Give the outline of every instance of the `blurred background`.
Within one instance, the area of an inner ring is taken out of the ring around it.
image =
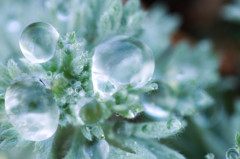
[[[177,42],[181,39],[187,39],[193,43],[197,41],[202,39],[209,38],[213,41],[215,48],[221,56],[221,65],[219,69],[222,76],[232,75],[236,76],[238,73],[239,64],[240,56],[239,58],[240,46],[240,18],[239,1],[238,3],[231,0],[142,0],[143,6],[146,8],[152,7],[156,5],[162,4],[166,5],[170,13],[174,13],[180,15],[182,19],[182,24],[178,31],[173,35],[172,39],[173,43]]]
[[[231,114],[233,114],[235,110],[236,101],[239,97],[240,93],[239,81],[240,75],[240,1],[238,0],[167,0],[142,0],[143,7],[147,9],[162,4],[168,7],[170,13],[180,15],[182,22],[180,27],[172,36],[172,43],[173,45],[184,39],[189,41],[190,43],[194,44],[203,39],[209,39],[213,42],[214,50],[219,56],[220,63],[219,70],[222,79],[230,80],[233,88],[225,92],[222,98],[223,105],[228,117],[220,119],[222,123],[226,122],[226,118],[230,118]],[[189,124],[187,131],[179,136],[178,139],[174,139],[166,141],[170,146],[179,150],[189,158],[200,158],[208,151],[203,141],[207,139],[197,137],[201,131],[193,124]],[[231,127],[226,126],[225,129],[216,129],[221,133],[227,134],[230,131]],[[219,145],[223,144],[224,139],[218,143]],[[180,144],[176,144],[175,140],[178,140]],[[196,152],[200,155],[198,156],[192,152]],[[239,126],[240,125],[240,121],[237,121]],[[226,142],[227,143],[230,147],[230,142]],[[187,148],[186,145],[192,145]]]

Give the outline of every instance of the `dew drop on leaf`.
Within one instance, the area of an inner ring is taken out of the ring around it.
[[[182,126],[182,125],[180,121],[176,119],[170,119],[167,123],[167,127],[170,131],[171,129],[171,132],[179,131],[179,130]]]
[[[93,159],[107,159],[109,151],[109,145],[106,140],[102,140],[104,139],[93,142],[89,144],[85,144],[84,146],[85,148],[85,152],[87,152],[88,153],[90,158]]]
[[[111,95],[117,91],[120,86],[132,85],[134,88],[140,87],[147,83],[152,77],[154,70],[155,63],[153,58],[152,51],[144,44],[140,41],[135,39],[124,36],[117,36],[99,45],[95,48],[95,52],[93,57],[92,72],[92,77],[95,94],[97,92],[102,96],[106,96]]]
[[[239,153],[236,149],[232,148],[230,148],[226,153],[226,159],[238,159],[239,157]]]
[[[207,159],[215,159],[215,155],[213,153],[209,153],[204,157]]]
[[[72,10],[71,6],[70,1],[67,1],[65,0],[61,2],[57,5],[57,18],[62,21],[66,21],[70,18],[71,12],[71,8]]]
[[[166,118],[170,116],[170,113],[169,112],[165,110],[160,107],[156,106],[153,104],[151,104],[146,102],[144,103],[143,103],[146,114],[151,115],[149,116],[155,117],[161,119],[162,119]]]
[[[91,124],[96,123],[101,119],[102,115],[101,105],[95,100],[91,100],[85,104],[81,109],[79,113],[79,117],[82,119],[85,124]]]
[[[23,54],[27,59],[33,63],[41,63],[49,61],[54,55],[56,50],[59,37],[59,34],[55,28],[49,24],[42,22],[38,22],[31,24],[25,28],[20,38],[19,44],[21,50]]]
[[[177,102],[174,95],[172,90],[166,85],[159,82],[158,83],[158,89],[144,94],[143,93],[142,100],[145,112],[148,115],[155,118],[162,119],[168,118],[170,115],[170,113],[168,109],[172,109],[176,104]]]
[[[10,121],[19,134],[23,139],[34,141],[41,141],[50,138],[55,132],[58,126],[59,118],[59,112],[58,107],[55,101],[54,96],[51,89],[45,87],[45,85],[36,78],[32,77],[22,76],[14,80],[12,84],[8,88],[6,92],[5,99],[5,106],[6,112]]]

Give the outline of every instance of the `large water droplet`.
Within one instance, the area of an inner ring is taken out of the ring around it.
[[[58,126],[59,118],[59,112],[58,107],[54,99],[54,96],[51,90],[46,88],[42,82],[35,78],[31,77],[23,76],[15,79],[11,86],[9,86],[6,92],[5,99],[5,109],[10,121],[21,137],[27,140],[35,141],[39,141],[47,139],[52,136],[55,132]]]
[[[59,37],[59,34],[54,27],[49,24],[41,22],[37,22],[32,24],[31,24],[25,28],[22,34],[19,42],[21,50],[24,56],[30,61],[34,63],[41,63],[45,62],[49,60],[53,57],[56,50]]]
[[[236,149],[232,148],[228,149],[228,151],[226,153],[226,159],[238,159],[239,155],[239,153]]]
[[[152,77],[154,70],[154,61],[153,57],[152,52],[148,47],[141,42],[135,39],[124,36],[118,36],[108,41],[101,44],[95,48],[95,53],[93,57],[92,73],[92,77],[95,94],[97,92],[103,96],[111,95],[118,90],[119,86],[125,86],[130,84],[135,87],[140,87],[147,83]]]

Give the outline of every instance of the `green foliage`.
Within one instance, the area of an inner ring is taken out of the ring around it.
[[[140,139],[135,137],[127,136],[123,135],[120,127],[119,129],[120,131],[114,132],[110,129],[108,129],[108,136],[106,137],[108,142],[111,146],[110,145],[109,159],[114,158],[120,159],[123,158],[130,158],[135,159],[135,158],[139,159],[146,158],[152,159],[163,158],[169,159],[172,158],[180,159],[184,159],[184,157],[175,151],[168,148],[154,141],[150,140]]]
[[[134,126],[134,136],[140,137],[143,138],[158,138],[170,136],[175,134],[180,131],[183,127],[181,123],[177,120],[171,119],[169,121],[165,122],[161,122],[143,123],[139,124]]]
[[[37,142],[35,144],[34,150],[36,153],[36,154],[35,158],[38,159],[44,159],[48,158],[48,157],[50,154],[52,149],[53,143],[53,137],[52,137],[48,139],[43,141]]]
[[[168,15],[167,12],[166,7],[162,6],[163,7],[156,7],[148,11],[147,19],[146,17],[143,22],[143,27],[144,31],[141,36],[141,40],[145,42],[152,50],[156,59],[157,59],[169,48],[171,44],[170,37],[174,31],[179,27],[180,21],[179,17],[171,15]]]
[[[13,129],[10,123],[4,122],[2,124],[1,122],[0,129],[0,149],[5,150],[9,149],[13,147],[17,144],[18,140],[18,136],[17,132]]]
[[[239,148],[240,146],[240,136],[239,132],[236,136],[236,143]]]

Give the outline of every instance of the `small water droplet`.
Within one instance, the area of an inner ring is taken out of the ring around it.
[[[176,119],[170,119],[167,123],[167,128],[173,132],[178,131],[180,131],[178,130],[182,128],[182,125],[180,121]]]
[[[34,63],[42,63],[50,60],[54,55],[56,50],[59,37],[59,34],[55,28],[49,24],[41,22],[38,22],[31,24],[25,28],[22,34],[19,42],[20,48],[24,56],[30,61]]]
[[[103,133],[100,137],[100,139],[104,139],[105,137]]]
[[[62,21],[66,21],[70,18],[71,14],[72,7],[70,2],[72,1],[70,0],[64,0],[60,2],[57,6],[57,18]]]
[[[47,76],[51,78],[52,78],[53,75],[51,71],[47,71]]]
[[[103,140],[93,141],[95,142],[88,144],[90,143],[86,143],[84,144],[85,150],[89,155],[91,158],[92,159],[107,159],[109,151],[109,144],[105,141],[107,140],[101,139]]]
[[[129,118],[135,118],[137,114],[137,113],[132,112],[134,111],[129,110],[127,115],[125,115]]]
[[[68,96],[69,95],[73,95],[74,91],[73,88],[68,88],[67,91]]]
[[[204,157],[207,159],[215,159],[215,155],[213,153],[209,153]]]
[[[74,46],[70,44],[66,44],[63,49],[66,54],[70,54],[74,52]]]
[[[85,124],[90,124],[98,122],[101,119],[102,115],[102,109],[100,104],[95,100],[91,100],[87,102],[86,103],[80,110],[79,115],[82,120]]]
[[[58,126],[59,116],[59,112],[58,107],[54,99],[54,96],[51,90],[46,88],[37,78],[24,76],[16,78],[14,81],[8,88],[6,92],[5,99],[5,109],[10,121],[21,137],[27,140],[35,141],[39,141],[44,140],[52,136],[55,132]]]
[[[160,107],[156,106],[153,104],[148,103],[144,102],[143,104],[144,106],[145,112],[151,116],[161,119],[163,119],[169,117],[170,113],[169,112],[165,110]]]
[[[97,92],[102,96],[106,96],[111,95],[117,91],[120,86],[125,86],[130,84],[136,88],[141,87],[149,81],[152,77],[154,69],[154,61],[152,53],[150,49],[146,45],[139,41],[135,39],[124,36],[118,36],[114,38],[97,46],[95,49],[95,53],[93,57],[92,72],[92,77],[95,94]]]
[[[177,100],[176,100],[172,90],[166,85],[159,82],[158,85],[159,88],[156,90],[143,94],[142,99],[143,104],[144,108],[146,114],[152,117],[160,119],[168,118],[170,115],[170,111],[167,109],[171,109],[170,110],[176,106]]]
[[[132,125],[129,124],[125,122],[118,122],[114,125],[113,129],[115,133],[119,135],[123,135],[124,133],[124,136],[130,136],[132,133],[131,129],[132,131]]]
[[[228,149],[228,151],[226,153],[226,159],[238,159],[239,155],[239,153],[236,149],[232,148]]]
[[[80,96],[83,97],[86,95],[85,91],[83,90],[82,89],[79,93]]]

